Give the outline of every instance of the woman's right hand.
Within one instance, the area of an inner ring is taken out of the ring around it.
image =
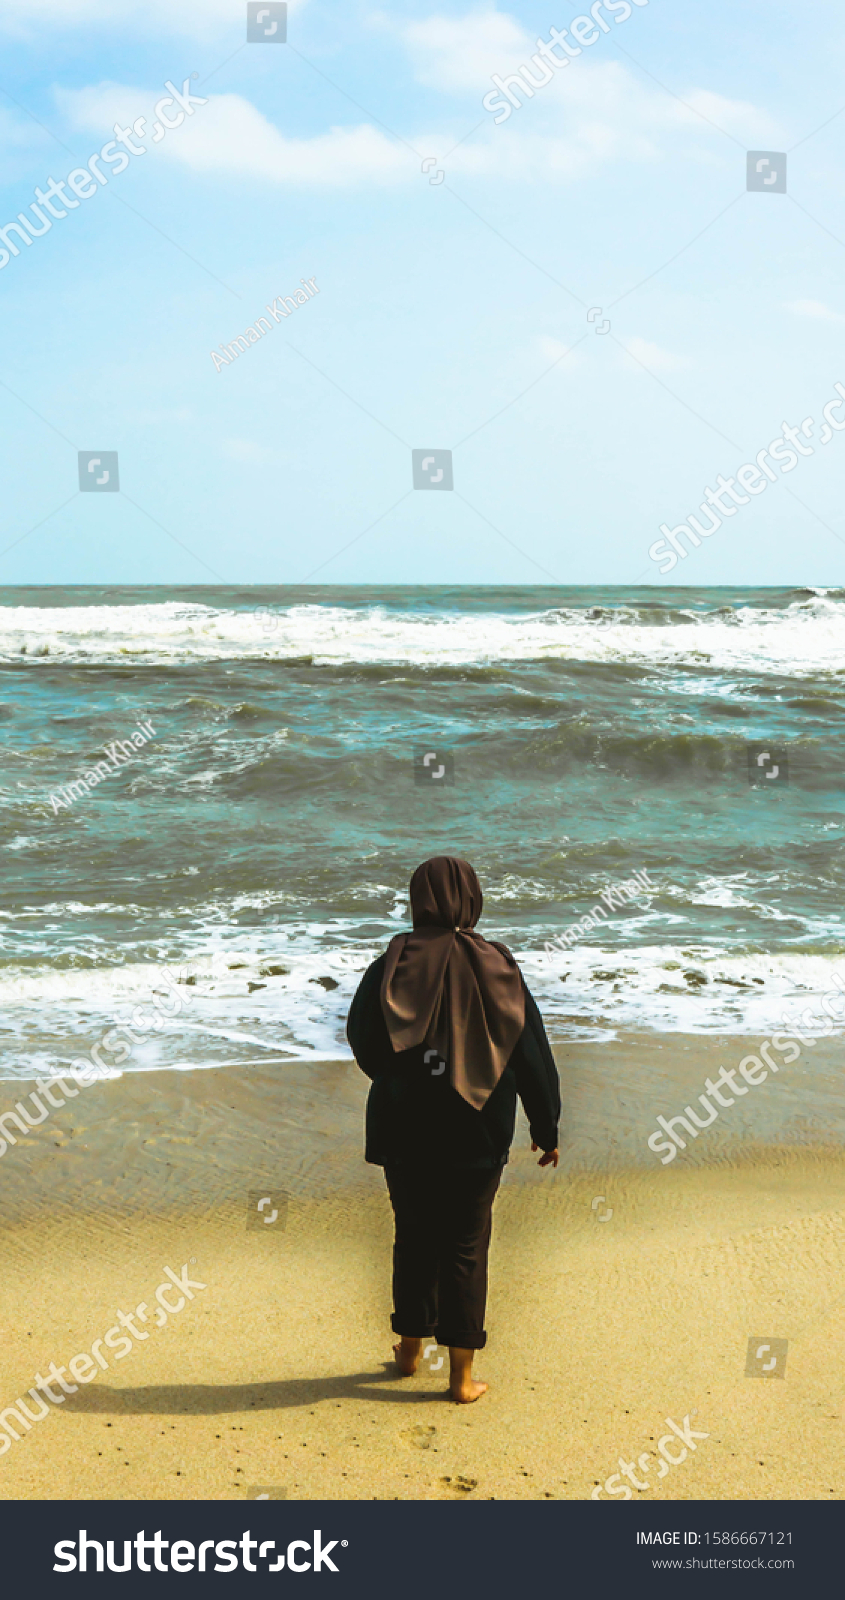
[[[557,1168],[559,1161],[559,1151],[556,1147],[554,1150],[544,1152],[538,1163],[539,1166],[544,1167],[550,1164]],[[536,1142],[532,1141],[531,1151],[536,1152],[539,1147]]]

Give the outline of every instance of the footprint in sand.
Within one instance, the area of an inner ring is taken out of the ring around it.
[[[459,1494],[467,1494],[476,1489],[479,1481],[462,1475],[454,1477],[445,1476],[440,1479],[441,1484],[449,1492]]]
[[[417,1425],[410,1429],[400,1434],[400,1438],[408,1445],[422,1449],[428,1449],[433,1446],[436,1436],[436,1428],[432,1426]]]

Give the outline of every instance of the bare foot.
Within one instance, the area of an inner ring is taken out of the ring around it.
[[[488,1390],[488,1384],[472,1378],[472,1364],[476,1351],[471,1348],[455,1347],[449,1346],[450,1362],[450,1379],[449,1390],[451,1399],[457,1403],[467,1404],[476,1401]]]
[[[400,1342],[392,1347],[401,1376],[411,1376],[416,1372],[419,1360],[422,1340],[403,1337]]]
[[[472,1403],[481,1397],[488,1389],[488,1383],[470,1378],[459,1383],[450,1383],[450,1395],[453,1401],[460,1403]]]

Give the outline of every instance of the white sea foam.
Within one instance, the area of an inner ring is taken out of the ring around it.
[[[354,663],[470,666],[509,660],[549,659],[709,666],[726,672],[791,673],[801,677],[845,670],[845,602],[822,591],[782,609],[742,606],[733,611],[679,612],[685,621],[648,620],[646,613],[631,606],[611,608],[592,618],[583,610],[556,607],[530,614],[467,612],[416,613],[380,605],[354,607],[302,604],[279,608],[272,616],[272,628],[255,613],[176,601],[153,604],[54,608],[0,607],[0,660],[49,652],[50,661],[175,661],[311,657],[318,664]]]
[[[170,970],[197,980],[180,986],[183,1004],[175,1009],[159,968],[146,963],[62,971],[50,968],[5,969],[0,977],[0,1005],[6,1038],[0,1077],[15,1078],[62,1072],[83,1060],[111,1028],[133,1031],[132,1052],[121,1070],[140,1071],[262,1062],[283,1072],[285,1061],[349,1058],[344,1022],[361,974],[386,943],[325,946],[323,929],[316,926],[285,934],[261,935],[261,952],[242,933]],[[797,1020],[806,1007],[826,1030],[832,1025],[821,1003],[823,995],[839,995],[832,974],[845,978],[845,956],[733,954],[706,946],[637,946],[620,952],[590,945],[550,955],[513,946],[554,1038],[607,1041],[626,1031],[752,1034],[763,1037],[782,1030],[784,1014]],[[169,1016],[161,1016],[152,1002],[154,994],[167,996]],[[835,1029],[845,1032],[845,1016]]]
[[[841,1022],[832,1022],[821,1003],[824,996],[838,993],[832,974],[838,973],[845,983],[845,956],[745,954],[739,955],[703,946],[640,946],[626,950],[602,950],[593,945],[550,956],[528,953],[520,958],[527,979],[551,1028],[564,1021],[564,1031],[582,1024],[600,1028],[603,1038],[617,1029],[697,1033],[719,1032],[766,1035],[780,1030],[784,1014],[797,1019],[807,1006],[825,1029],[832,1025],[837,1032],[845,1032],[845,1000]]]

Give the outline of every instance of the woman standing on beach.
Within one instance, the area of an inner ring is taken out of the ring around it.
[[[540,1166],[558,1165],[559,1079],[540,1014],[511,951],[473,931],[482,911],[482,892],[475,870],[461,859],[439,855],[419,865],[410,882],[413,932],[397,936],[365,973],[348,1013],[347,1036],[358,1064],[372,1081],[366,1112],[366,1161],[383,1166],[395,1217],[392,1328],[401,1338],[393,1350],[403,1377],[415,1373],[424,1338],[449,1347],[451,1397],[466,1404],[479,1398],[488,1386],[472,1378],[473,1355],[487,1343],[484,1322],[492,1207],[513,1138],[518,1094],[528,1117],[533,1149],[542,1148]]]

